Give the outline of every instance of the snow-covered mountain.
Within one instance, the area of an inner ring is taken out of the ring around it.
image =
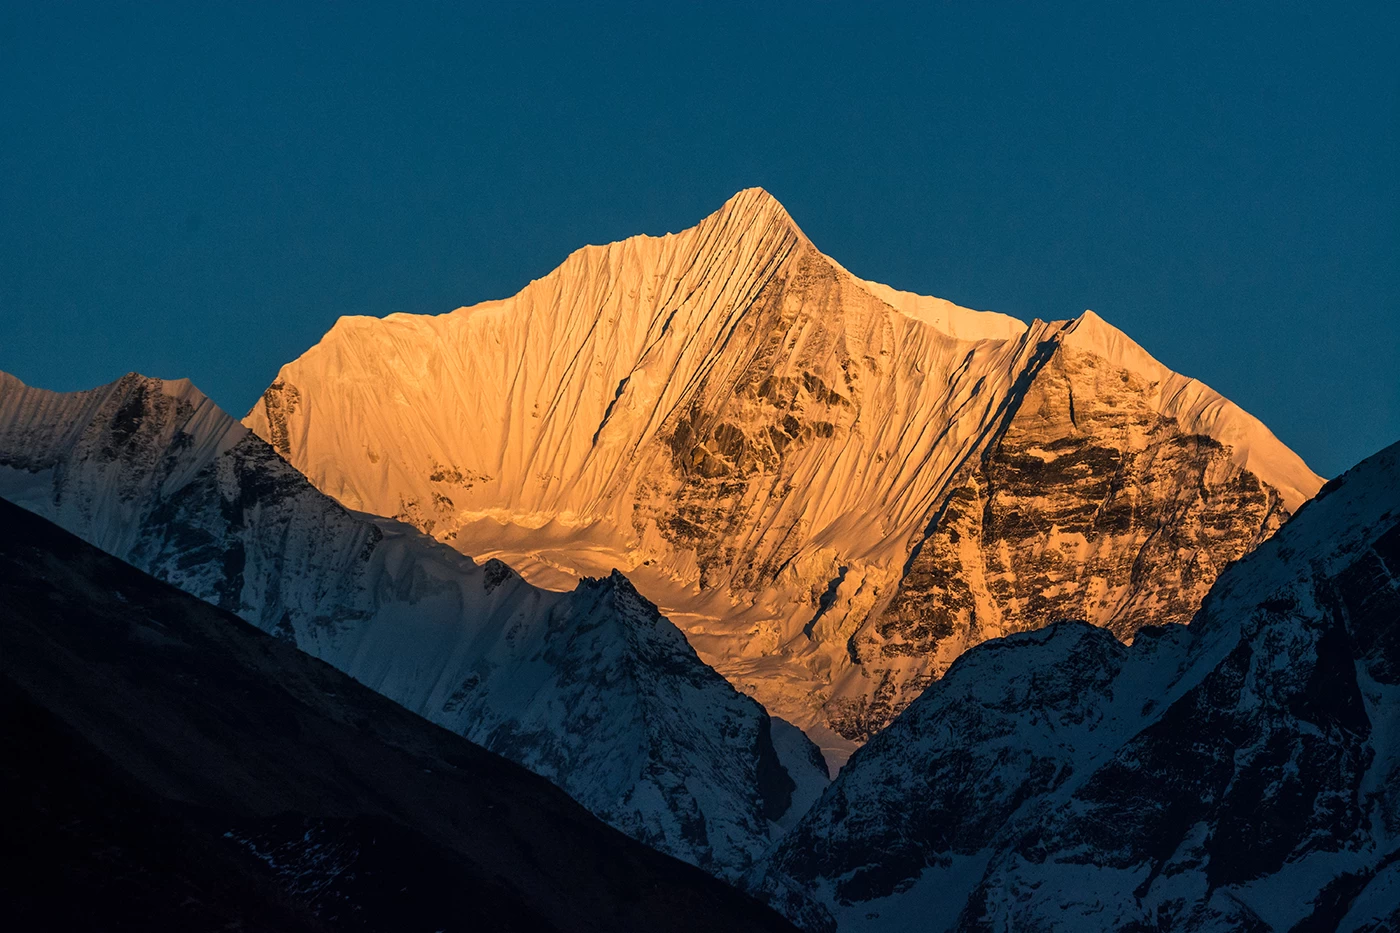
[[[6,807],[0,901],[3,930],[39,933],[82,931],[293,933],[664,933],[796,933],[789,923],[723,883],[608,828],[551,783],[420,718],[320,661],[94,548],[29,511],[0,502],[0,791]]]
[[[515,296],[435,316],[344,317],[312,349],[284,368],[244,421],[322,489],[352,509],[394,515],[473,556],[503,558],[540,585],[568,589],[576,578],[620,568],[683,629],[702,657],[773,712],[846,749],[876,732],[972,644],[1069,617],[1087,620],[1126,639],[1147,622],[1187,621],[1222,568],[1266,539],[1322,482],[1261,423],[1198,381],[1174,374],[1091,311],[1071,321],[1025,323],[858,279],[818,250],[767,192],[750,188],[686,232],[583,248]]]
[[[803,906],[814,891],[842,930],[1077,931],[1375,931],[1400,929],[1400,448],[1397,443],[1329,484],[1273,538],[1221,574],[1192,624],[1142,628],[1130,648],[1083,622],[1064,622],[975,647],[857,754],[757,874],[760,883],[814,930],[832,920]]]
[[[320,657],[393,700],[549,778],[603,819],[634,837],[724,876],[742,872],[786,823],[820,791],[827,779],[817,751],[795,728],[773,725],[764,709],[703,664],[681,634],[618,573],[583,580],[568,593],[538,589],[494,559],[482,565],[396,521],[353,512],[318,491],[266,444],[183,380],[169,382],[132,375],[88,392],[50,393],[0,373],[0,495],[55,522],[107,551]]]

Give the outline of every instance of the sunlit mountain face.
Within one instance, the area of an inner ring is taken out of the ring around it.
[[[808,730],[836,762],[880,729],[973,644],[1072,617],[1103,626],[1125,642],[1143,625],[1188,621],[1222,568],[1265,540],[1322,482],[1258,421],[1201,383],[1168,370],[1098,315],[1029,323],[860,280],[817,249],[775,199],[750,188],[689,230],[582,249],[515,296],[435,316],[347,317],[282,372],[243,422],[327,493],[349,507],[394,516],[474,557],[498,557],[541,587],[564,589],[617,567],[683,631],[703,659],[771,712]]]
[[[763,885],[810,928],[853,930],[1317,930],[1380,931],[1400,925],[1400,448],[1397,443],[1331,482],[1271,539],[1222,573],[1189,626],[1145,626],[1127,647],[1101,629],[1072,621],[986,643],[971,650],[853,758],[818,804],[778,846],[761,873]]]

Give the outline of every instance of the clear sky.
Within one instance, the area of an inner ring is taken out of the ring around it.
[[[304,352],[341,314],[433,313],[513,293],[583,244],[687,228],[743,186],[762,185],[779,198],[820,248],[862,277],[1025,318],[1064,319],[1092,307],[1171,367],[1200,378],[1247,408],[1328,477],[1400,436],[1400,4],[743,4],[524,4],[458,5],[326,3],[0,4],[0,367],[33,384],[62,390],[91,387],[129,371],[190,379],[240,417],[284,362]]]

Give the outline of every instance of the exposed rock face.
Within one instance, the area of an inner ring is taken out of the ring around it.
[[[980,645],[965,654],[885,730],[857,752],[821,800],[776,849],[758,882],[812,929],[903,930],[1384,930],[1400,925],[1400,517],[1400,444],[1370,458],[1333,483],[1269,541],[1221,574],[1191,625],[1142,628],[1129,648],[1103,630],[1072,621]],[[831,916],[805,906],[799,894],[816,892]]]
[[[594,812],[634,837],[724,876],[739,873],[770,844],[777,822],[789,823],[794,789],[826,782],[825,770],[811,762],[812,745],[785,735],[780,761],[767,712],[702,663],[680,633],[619,574],[583,581],[568,594],[537,589],[498,560],[481,565],[401,524],[350,511],[318,491],[279,455],[188,385],[131,375],[91,392],[60,394],[31,388],[0,373],[0,495],[40,514],[123,559],[324,659],[391,699],[551,779]]]
[[[343,317],[318,345],[287,366],[244,421],[329,494],[351,507],[399,517],[476,557],[501,556],[532,580],[558,588],[618,566],[684,629],[702,657],[776,713],[806,728],[831,726],[855,742],[875,732],[972,643],[1074,615],[1128,637],[1147,619],[1188,619],[1221,568],[1269,535],[1322,482],[1260,423],[1200,383],[1172,373],[1091,312],[1071,322],[1023,322],[862,281],[817,250],[770,195],[752,188],[687,232],[582,249],[517,295],[438,316]]]
[[[1009,422],[955,482],[927,536],[919,540],[888,609],[853,635],[849,649],[864,671],[879,672],[871,699],[837,704],[830,712],[836,729],[847,737],[864,739],[883,728],[909,698],[942,674],[963,651],[987,639],[1035,628],[1056,619],[1092,620],[1127,641],[1145,624],[1188,623],[1219,573],[1275,531],[1289,513],[1278,491],[1232,463],[1229,448],[1205,434],[1184,434],[1175,420],[1152,410],[1142,378],[1089,353],[1061,347],[1039,368]]]

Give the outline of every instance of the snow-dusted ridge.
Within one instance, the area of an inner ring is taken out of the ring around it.
[[[907,317],[925,323],[950,336],[969,341],[1013,339],[1025,333],[1028,326],[1017,318],[996,312],[973,310],[959,306],[948,300],[895,289],[887,285],[855,277],[828,256],[828,261],[851,277],[854,282],[873,296]]]
[[[477,558],[500,557],[542,586],[561,589],[616,566],[683,629],[703,659],[774,712],[816,734],[838,756],[879,729],[971,644],[1066,617],[1084,618],[1126,639],[1147,622],[1187,621],[1220,570],[1263,540],[1322,483],[1258,421],[1199,382],[1172,373],[1096,315],[1030,324],[858,279],[816,248],[777,201],[761,189],[747,189],[688,231],[583,248],[514,296],[434,316],[343,317],[316,346],[286,366],[244,421],[323,490],[350,507],[395,516]]]
[[[185,486],[199,470],[243,440],[249,433],[195,388],[188,379],[150,381],[171,407],[182,410],[183,418],[160,425],[156,432],[142,427],[144,401],[126,405],[104,392],[58,393],[28,386],[8,373],[0,372],[0,428],[3,432],[4,469],[0,469],[0,495],[68,526],[80,525],[90,529],[89,541],[112,554],[130,551],[137,537],[141,512],[152,499]],[[154,456],[174,443],[178,434],[182,455],[165,472],[136,468],[109,453],[112,440],[145,445],[144,455]],[[69,451],[71,457],[90,459],[91,466],[72,478],[59,475],[60,463],[53,451]],[[95,417],[111,421],[112,435],[94,438],[86,429]],[[44,482],[65,486],[72,493],[56,501]]]
[[[408,708],[548,777],[614,827],[724,877],[743,871],[791,818],[794,791],[805,805],[827,776],[812,758],[813,747],[785,731],[775,748],[768,713],[701,662],[684,638],[620,573],[602,574],[562,593],[535,588],[498,560],[480,564],[396,521],[349,510],[320,492],[264,443],[183,380],[170,383],[133,374],[88,392],[52,393],[0,374],[0,494],[148,572],[298,645]]]
[[[1321,478],[1311,471],[1299,456],[1280,442],[1264,424],[1199,381],[1170,371],[1125,334],[1089,309],[1064,328],[1063,345],[1089,353],[1144,378],[1154,389],[1153,407],[1175,420],[1184,432],[1211,437],[1230,448],[1235,465],[1248,470],[1280,492],[1285,508],[1294,512],[1321,486]]]
[[[1130,648],[1087,624],[1069,622],[984,643],[967,652],[883,732],[863,747],[753,878],[811,930],[869,931],[1170,930],[1179,931],[1379,931],[1400,928],[1400,447],[1399,443],[1368,459],[1328,486],[1269,541],[1222,573],[1190,626],[1145,627]]]

